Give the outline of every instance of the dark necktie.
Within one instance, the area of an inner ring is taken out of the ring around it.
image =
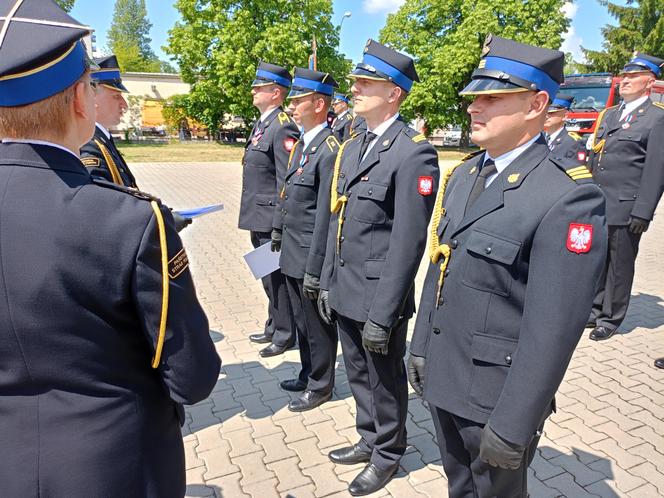
[[[468,199],[466,207],[467,212],[477,199],[485,189],[487,179],[493,174],[497,172],[497,168],[493,159],[487,159],[481,169],[476,179]]]
[[[369,145],[376,137],[377,136],[374,132],[366,131],[365,134],[360,153],[360,163],[361,163],[363,159]]]

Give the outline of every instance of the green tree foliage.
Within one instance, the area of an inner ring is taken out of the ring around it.
[[[153,72],[175,72],[170,64],[159,60],[151,48],[149,34],[152,24],[148,18],[145,0],[116,0],[113,19],[112,23],[107,35],[110,51],[116,55],[122,71]],[[164,68],[170,68],[170,71],[163,71]]]
[[[74,5],[75,1],[76,0],[55,0],[56,5],[57,4],[63,9],[67,12],[71,11]]]
[[[565,75],[576,74],[587,72],[589,70],[585,64],[575,61],[572,53],[568,51],[565,55],[565,62],[564,71]]]
[[[469,101],[458,96],[459,91],[469,82],[472,71],[477,67],[486,35],[491,33],[526,43],[551,48],[558,48],[569,25],[569,21],[561,10],[566,0],[541,0],[524,2],[511,0],[407,0],[395,14],[389,15],[385,26],[380,33],[381,41],[414,56],[421,83],[415,85],[403,108],[405,118],[421,117],[425,120],[428,131],[448,125],[460,125],[463,131],[462,140],[467,141],[469,122],[466,111]]]
[[[249,121],[258,115],[252,104],[250,85],[260,59],[291,68],[295,66],[307,67],[313,37],[315,36],[318,48],[318,69],[331,73],[340,84],[346,84],[344,78],[350,69],[350,61],[345,60],[337,50],[339,39],[338,27],[332,24],[332,0],[177,0],[175,4],[183,17],[170,32],[169,44],[165,49],[179,65],[184,80],[192,84],[191,109],[201,113],[193,116],[215,131],[225,114],[240,116]]]
[[[601,29],[604,39],[602,51],[583,49],[587,62],[587,69],[592,71],[617,73],[630,59],[634,51],[641,51],[654,56],[664,57],[664,4],[664,0],[629,0],[623,5],[605,0],[599,0],[600,4],[608,8],[609,14],[618,21],[618,26],[608,25]]]

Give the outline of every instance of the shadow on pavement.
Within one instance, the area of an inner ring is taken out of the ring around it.
[[[664,298],[654,295],[640,293],[631,297],[628,313],[618,332],[626,334],[631,332],[637,328],[655,329],[664,325]]]
[[[614,463],[607,459],[572,446],[572,454],[562,452],[549,446],[543,445],[538,448],[537,454],[529,469],[528,490],[531,497],[544,496],[556,496],[570,498],[588,494],[605,498],[617,498],[621,497],[609,483],[615,479],[613,468]],[[532,479],[533,470],[537,479]]]

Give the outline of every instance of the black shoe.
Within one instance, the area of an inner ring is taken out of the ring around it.
[[[331,461],[338,464],[348,465],[352,465],[360,463],[369,463],[371,456],[371,452],[363,450],[358,444],[355,445],[341,448],[330,452],[328,456]]]
[[[249,336],[250,341],[259,344],[264,344],[269,343],[271,342],[271,338],[266,335],[267,334],[261,333],[263,334],[253,334]]]
[[[591,340],[598,341],[609,339],[615,332],[615,328],[613,330],[603,326],[598,326],[590,333],[589,337]]]
[[[264,358],[276,356],[282,354],[291,347],[289,346],[279,346],[274,344],[270,344],[270,345],[260,351],[259,350],[259,355]]]
[[[371,494],[381,489],[392,479],[398,468],[398,464],[393,465],[390,469],[386,470],[378,469],[375,465],[370,462],[350,484],[348,490],[352,496],[363,496]]]
[[[654,365],[655,367],[660,369],[664,369],[664,358],[660,358],[655,360]]]
[[[280,387],[284,390],[292,392],[298,392],[305,391],[307,384],[299,379],[291,379],[280,382]]]
[[[306,390],[297,398],[291,401],[288,405],[288,409],[293,412],[301,412],[313,409],[321,405],[330,400],[332,396],[332,392],[324,394],[309,390]]]

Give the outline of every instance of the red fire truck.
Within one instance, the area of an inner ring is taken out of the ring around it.
[[[560,92],[575,97],[571,108],[566,117],[566,125],[569,130],[584,135],[592,133],[595,127],[595,122],[599,113],[607,107],[616,105],[620,102],[619,89],[620,77],[614,76],[609,73],[594,73],[590,74],[580,74],[566,75],[564,83],[560,86]],[[658,102],[664,102],[664,81],[656,81],[651,92],[651,100]]]

